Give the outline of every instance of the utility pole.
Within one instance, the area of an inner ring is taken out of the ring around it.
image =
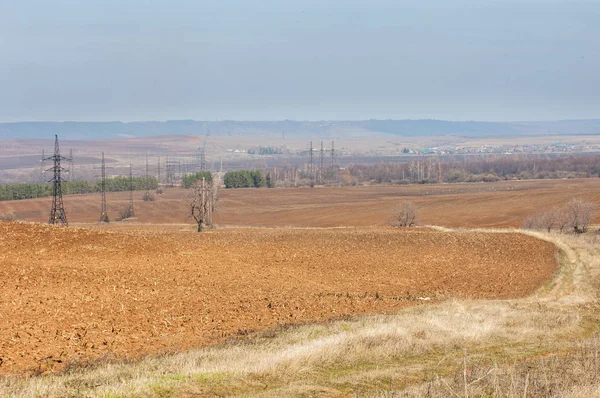
[[[314,165],[313,148],[312,141],[310,142],[309,157],[309,175],[310,179],[314,182]]]
[[[176,175],[176,166],[181,164],[180,163],[180,162],[173,160],[169,160],[167,156],[166,170],[167,174],[167,186],[170,187],[174,187],[175,185]]]
[[[135,217],[135,215],[133,203],[133,195],[134,189],[133,180],[132,165],[130,161],[129,185],[130,191],[130,204],[128,213],[128,217]]]
[[[74,167],[73,160],[73,151],[74,150],[70,149],[69,158],[69,182],[73,182]]]
[[[55,144],[54,155],[44,159],[45,160],[53,160],[53,167],[46,171],[53,171],[53,177],[49,182],[53,182],[53,197],[51,210],[49,220],[49,224],[60,224],[68,227],[68,223],[64,207],[62,195],[62,179],[61,172],[66,170],[61,167],[61,160],[68,161],[71,159],[63,157],[60,154],[58,137],[55,134]]]
[[[166,185],[167,187],[171,187],[171,175],[170,164],[168,154],[166,157],[165,169],[166,171]]]
[[[106,168],[105,163],[104,152],[102,152],[101,178],[101,211],[100,222],[109,223],[109,218],[107,213],[106,194]]]
[[[149,170],[149,165],[148,152],[146,155],[146,193],[145,197],[150,197],[150,189]]]
[[[44,182],[45,163],[45,150],[43,149],[41,162],[40,163],[40,180],[38,181]]]
[[[200,154],[200,163],[201,161],[200,167],[201,171],[205,171],[206,167],[206,140],[204,140],[203,145],[203,147]]]
[[[160,156],[158,156],[158,167],[157,171],[158,175],[157,176],[157,180],[158,184],[160,184],[161,178],[161,171]]]
[[[335,166],[335,156],[334,141],[332,141],[331,152],[331,165],[332,167]]]
[[[322,177],[324,166],[324,150],[323,141],[321,141],[320,160],[320,165],[318,175],[318,181],[321,185],[323,177],[323,175]]]
[[[297,187],[298,179],[298,168],[294,166],[293,171],[294,187]]]

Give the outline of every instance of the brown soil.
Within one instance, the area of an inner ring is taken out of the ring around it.
[[[452,227],[519,227],[527,216],[557,206],[564,206],[575,196],[596,203],[600,209],[600,179],[563,180],[514,181],[486,183],[328,188],[250,189],[222,190],[218,211],[215,215],[215,222],[222,226],[300,226],[304,227],[361,226],[386,225],[392,208],[402,200],[411,200],[419,206],[422,223]],[[165,194],[157,196],[154,202],[142,202],[143,192],[136,192],[134,206],[138,223],[167,224],[191,223],[186,217],[185,191],[177,188],[165,190]],[[65,205],[70,223],[92,223],[98,220],[100,213],[100,194],[65,196]],[[51,198],[31,200],[0,202],[0,214],[14,212],[19,220],[46,222],[49,214]],[[109,216],[114,220],[120,210],[128,205],[129,193],[108,193]]]
[[[22,374],[59,371],[69,362],[93,361],[103,358],[136,359],[146,355],[187,349],[221,341],[227,337],[245,335],[251,330],[266,329],[282,325],[321,321],[356,314],[393,312],[428,298],[434,301],[451,297],[502,298],[525,296],[549,278],[556,268],[556,251],[553,245],[515,233],[487,234],[468,232],[445,233],[425,229],[397,230],[389,228],[293,229],[233,229],[212,231],[200,234],[188,232],[115,232],[42,225],[0,222],[0,374]]]

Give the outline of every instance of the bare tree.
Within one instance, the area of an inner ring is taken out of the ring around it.
[[[218,185],[213,182],[208,182],[203,178],[194,183],[189,191],[187,199],[189,212],[187,216],[193,218],[196,222],[198,227],[197,231],[201,232],[208,227],[212,227],[213,223],[213,214],[216,209],[216,204],[218,200]]]
[[[522,229],[527,229],[531,230],[532,229],[536,229],[537,225],[537,223],[536,216],[528,216],[523,222],[521,226]]]
[[[560,208],[556,207],[549,211],[543,212],[527,217],[523,223],[521,228],[528,229],[545,229],[549,233],[554,227],[561,233],[571,229],[576,233],[586,233],[593,214],[594,207],[593,203],[583,201],[582,199],[577,198],[570,201],[566,207]]]
[[[567,210],[563,208],[556,208],[553,210],[555,226],[561,233],[564,232],[565,228],[567,228],[569,224],[569,214]]]
[[[403,201],[392,210],[392,218],[389,223],[393,226],[398,227],[410,227],[419,224],[418,211],[416,206],[413,202],[407,201]]]
[[[123,208],[119,211],[119,215],[116,219],[116,221],[122,221],[133,217],[135,215],[132,213],[132,209],[131,206],[126,206],[128,207]]]
[[[588,227],[592,217],[594,208],[594,204],[583,200],[580,198],[575,198],[570,201],[568,205],[568,209],[569,223],[575,233],[583,233],[587,232]]]

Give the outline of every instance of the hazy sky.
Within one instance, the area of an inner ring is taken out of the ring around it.
[[[600,1],[596,0],[416,0],[412,1],[390,0],[163,0],[0,0],[0,121],[49,120],[125,120],[209,119],[262,120],[297,119],[301,120],[395,118],[434,118],[456,120],[539,120],[577,118],[600,118]]]

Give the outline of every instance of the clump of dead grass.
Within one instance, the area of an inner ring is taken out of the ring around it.
[[[457,370],[449,376],[435,375],[422,384],[399,390],[385,390],[361,394],[365,397],[417,397],[529,397],[551,398],[558,397],[586,398],[600,395],[600,340],[597,337],[574,343],[564,352],[540,356],[522,361],[504,364],[492,361],[486,357],[469,358],[465,356],[462,364],[457,365]]]

